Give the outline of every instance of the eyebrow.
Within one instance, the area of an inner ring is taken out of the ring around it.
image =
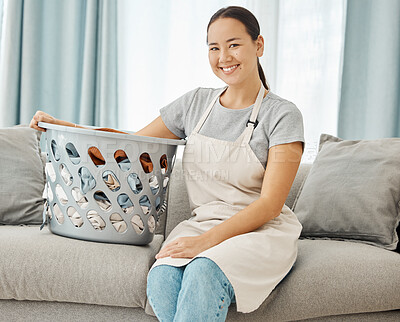
[[[227,42],[225,43],[229,43],[229,42],[237,40],[241,40],[241,38],[236,37],[232,37],[234,38],[231,38],[225,41]],[[219,44],[217,43],[213,42],[215,43],[209,43],[208,46],[215,45]]]

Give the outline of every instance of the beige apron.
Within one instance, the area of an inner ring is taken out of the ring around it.
[[[252,150],[249,144],[265,90],[262,83],[249,121],[244,131],[236,141],[232,142],[207,137],[198,133],[221,94],[226,88],[215,97],[206,110],[188,139],[182,159],[187,189],[192,213],[192,217],[178,224],[171,232],[162,245],[164,246],[179,237],[190,236],[198,236],[231,217],[259,198],[261,190],[265,169]],[[164,264],[175,266],[182,266],[187,264],[196,257],[206,257],[214,261],[225,274],[231,283],[235,292],[237,311],[247,313],[256,310],[291,269],[296,259],[297,253],[297,243],[302,227],[294,213],[284,204],[280,215],[254,231],[232,237],[215,246],[204,251],[191,259],[166,257],[156,260],[151,269],[159,265]]]

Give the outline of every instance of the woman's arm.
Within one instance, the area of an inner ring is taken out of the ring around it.
[[[177,139],[181,139],[172,133],[166,126],[162,120],[161,115],[152,122],[142,129],[134,133],[134,135],[146,136],[164,138]],[[86,127],[69,122],[57,119],[50,115],[46,113],[41,111],[37,111],[33,117],[30,123],[30,127],[45,133],[46,129],[39,127],[37,123],[42,122],[65,126],[81,128],[85,128]],[[108,130],[108,131],[124,133],[116,130],[102,128],[97,130]]]
[[[136,135],[164,138],[175,139],[181,139],[170,131],[165,124],[162,119],[161,116],[159,116],[149,124],[142,129],[134,133]]]
[[[201,235],[206,243],[212,247],[227,239],[237,235],[247,233],[255,230],[279,215],[289,193],[300,163],[303,150],[302,142],[296,142],[274,146],[269,149],[267,165],[263,181],[260,198],[230,218]]]

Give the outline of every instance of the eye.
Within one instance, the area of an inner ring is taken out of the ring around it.
[[[237,44],[231,44],[230,47],[236,47],[240,45]]]
[[[211,51],[215,51],[219,49],[216,47],[210,47],[209,51],[210,50]]]

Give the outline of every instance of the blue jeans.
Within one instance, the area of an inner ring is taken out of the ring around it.
[[[147,283],[147,296],[150,304],[158,320],[163,322],[176,321],[180,322],[189,321],[225,321],[227,314],[229,305],[236,302],[233,288],[228,279],[215,262],[205,257],[198,257],[185,266],[180,267],[176,267],[168,265],[159,265],[152,269],[148,276]]]

